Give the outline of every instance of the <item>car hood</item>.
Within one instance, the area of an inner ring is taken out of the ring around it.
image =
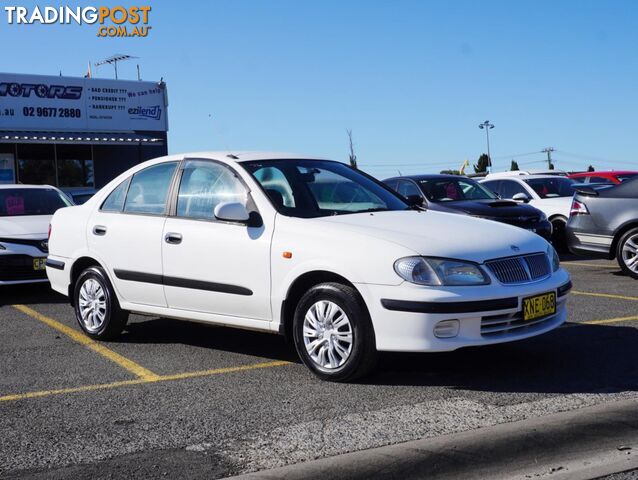
[[[48,235],[48,228],[52,215],[30,215],[24,216],[0,217],[0,238],[40,239]]]
[[[423,211],[409,210],[341,215],[317,219],[325,228],[334,227],[336,236],[345,230],[365,236],[370,236],[398,244],[420,255],[461,259],[481,263],[490,259],[537,252],[545,252],[548,246],[547,242],[537,235],[520,228],[479,218],[434,211]],[[365,243],[360,248],[365,252]]]
[[[519,203],[509,200],[468,200],[464,201],[445,202],[443,205],[449,210],[454,210],[473,215],[495,218],[507,218],[525,216],[539,216],[540,212],[535,208],[529,205]]]

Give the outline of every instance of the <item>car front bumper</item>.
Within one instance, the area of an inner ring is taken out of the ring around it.
[[[35,247],[30,245],[12,244],[3,241],[4,250],[0,250],[0,285],[9,285],[31,283],[44,282],[48,281],[45,269],[36,270],[34,267],[34,260],[47,258],[47,254]]]
[[[550,277],[541,281],[517,286],[493,285],[477,287],[457,287],[445,289],[422,287],[406,283],[396,286],[387,286],[363,284],[356,285],[363,296],[370,313],[375,333],[377,349],[381,351],[424,352],[437,352],[452,351],[460,348],[509,342],[539,335],[554,329],[564,323],[567,318],[566,300],[571,286],[569,274],[561,268]],[[556,314],[535,320],[523,321],[522,306],[524,298],[556,291]],[[447,320],[457,320],[459,324],[458,334],[450,338],[439,338],[433,332],[438,323]]]

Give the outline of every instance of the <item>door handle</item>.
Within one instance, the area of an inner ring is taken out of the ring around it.
[[[95,225],[92,231],[94,235],[103,236],[105,235],[107,231],[107,227],[102,225]]]
[[[170,232],[165,235],[165,242],[171,244],[180,244],[182,241],[182,235],[179,233]]]

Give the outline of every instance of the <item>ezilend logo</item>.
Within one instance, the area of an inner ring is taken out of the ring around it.
[[[162,111],[159,105],[148,107],[133,107],[128,109],[129,116],[133,119],[144,119],[146,118],[156,120],[160,120]]]
[[[23,84],[12,82],[0,82],[0,97],[12,96],[13,97],[30,97],[34,92],[37,97],[51,99],[55,98],[59,99],[78,100],[81,98],[83,87],[79,86],[50,85],[40,84]]]

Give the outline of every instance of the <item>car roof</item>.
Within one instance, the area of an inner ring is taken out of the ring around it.
[[[57,189],[56,187],[49,185],[44,185],[22,184],[0,184],[0,189],[54,189],[58,190]]]
[[[383,182],[393,180],[406,179],[410,180],[417,181],[432,179],[467,179],[472,180],[467,177],[462,175],[444,174],[422,174],[420,175],[414,175],[398,176],[385,179]]]
[[[242,162],[266,160],[301,160],[331,160],[318,156],[306,155],[287,152],[265,151],[200,151],[198,152],[189,152],[173,156],[165,157],[165,159],[172,158],[202,158],[222,161],[230,163],[235,162],[241,163]]]
[[[561,175],[542,175],[538,174],[528,175],[530,174],[512,175],[490,174],[484,178],[483,181],[500,180],[515,180],[542,179],[546,179],[567,178]]]
[[[634,174],[638,174],[638,171],[632,170],[608,170],[604,171],[582,172],[570,174],[570,176],[586,176],[607,175],[611,176],[615,175]]]

